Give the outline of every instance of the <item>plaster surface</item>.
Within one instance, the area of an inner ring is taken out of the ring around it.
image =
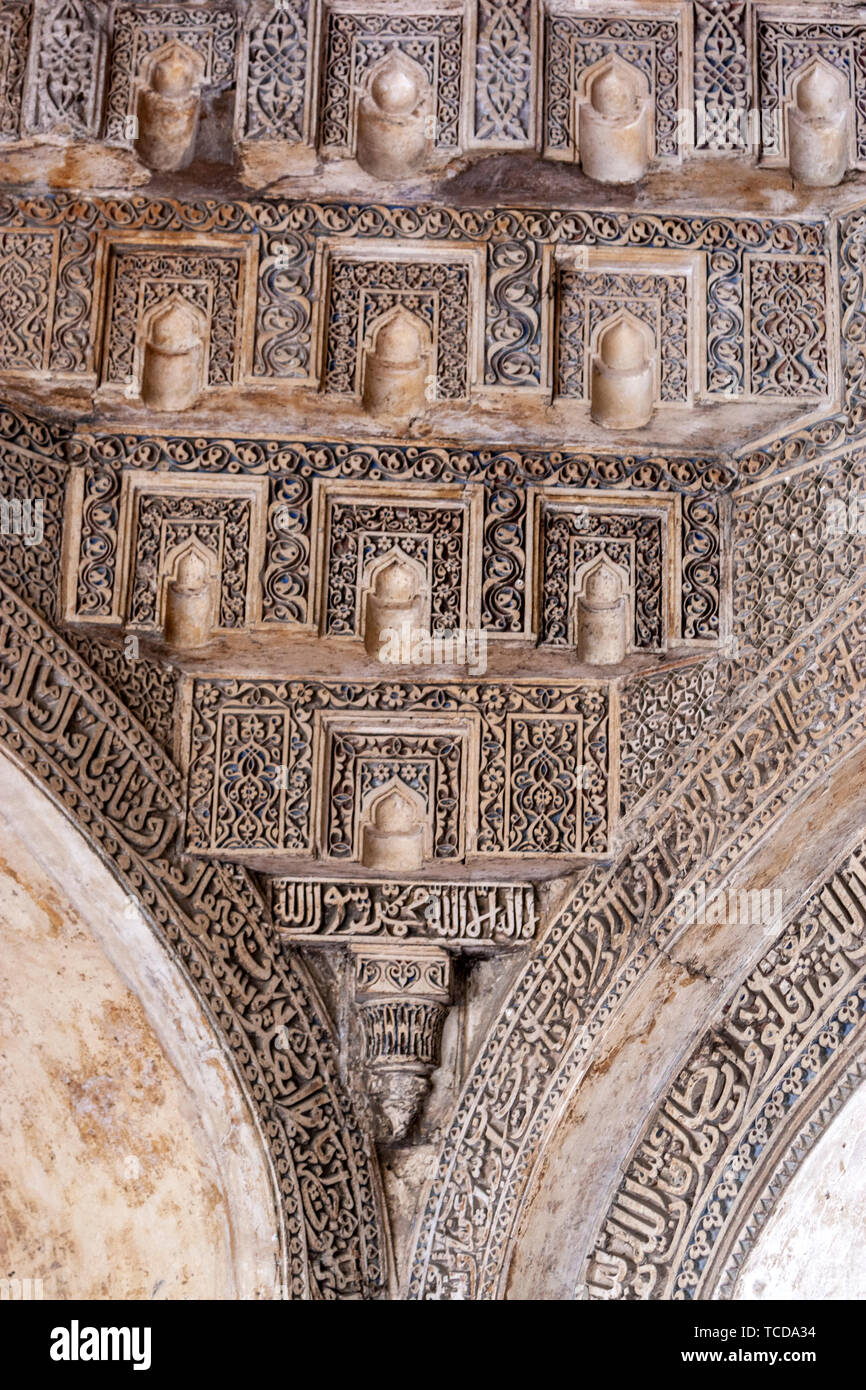
[[[0,1242],[0,1262],[5,1279],[41,1279],[44,1298],[121,1299],[223,1299],[273,1296],[277,1287],[277,1231],[271,1179],[263,1148],[236,1080],[195,998],[140,914],[67,818],[9,760],[0,756]]]
[[[866,1300],[866,1256],[862,1237],[866,1222],[866,1088],[858,1088],[816,1144],[785,1189],[743,1267],[734,1292],[735,1300]]]

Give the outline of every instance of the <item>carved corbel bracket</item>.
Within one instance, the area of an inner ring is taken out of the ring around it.
[[[448,951],[439,945],[417,941],[352,944],[354,1002],[361,1024],[364,1068],[376,1136],[380,1143],[398,1143],[406,1139],[430,1086],[430,1078],[440,1059],[442,1028],[452,997],[452,962]]]
[[[391,1148],[417,1142],[419,1118],[440,1066],[436,1086],[447,1085],[449,1058],[455,1059],[454,1041],[472,1010],[473,966],[528,946],[536,936],[540,890],[530,883],[422,883],[406,878],[395,881],[316,881],[277,877],[270,881],[271,912],[276,930],[289,949],[300,949],[321,980],[329,980],[339,993],[330,1000],[334,1015],[344,1020],[343,1064],[352,1090],[365,1097],[376,1142]],[[453,1009],[457,1029],[443,1045],[443,1034]]]

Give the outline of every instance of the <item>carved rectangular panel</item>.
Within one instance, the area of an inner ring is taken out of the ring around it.
[[[0,362],[5,373],[42,372],[49,367],[57,253],[57,235],[51,231],[0,231]]]
[[[351,156],[355,149],[358,97],[366,72],[389,51],[396,48],[421,67],[433,93],[433,148],[446,153],[455,153],[463,141],[462,103],[463,99],[464,26],[463,7],[446,1],[435,5],[414,3],[382,10],[364,5],[333,0],[324,6],[323,19],[321,94],[319,104],[319,145],[323,152]]]
[[[25,111],[26,130],[89,137],[97,136],[100,129],[106,47],[107,8],[86,0],[44,0],[36,9],[31,42]]]
[[[279,0],[276,5],[256,0],[240,42],[237,134],[244,140],[286,140],[296,143],[310,137],[310,24],[314,6],[307,0]]]
[[[824,397],[830,388],[827,342],[827,317],[830,298],[825,268],[802,259],[784,256],[746,256],[746,269],[751,326],[749,363],[751,394],[764,397]]]
[[[581,752],[584,736],[581,717],[570,714],[545,713],[532,715],[508,713],[506,727],[506,758],[509,771],[506,806],[509,851],[523,855],[576,854],[580,852],[584,819]]]
[[[131,398],[140,393],[145,339],[152,316],[170,301],[179,299],[193,306],[204,323],[205,389],[229,388],[244,379],[246,358],[245,327],[251,304],[250,286],[254,283],[253,245],[246,237],[188,237],[181,234],[165,234],[153,239],[115,237],[104,241],[101,274],[104,284],[104,328],[100,378],[103,387],[122,391]]]
[[[321,301],[313,332],[319,343],[321,384],[329,393],[357,397],[361,394],[364,351],[372,345],[374,331],[384,317],[399,306],[424,323],[432,341],[431,399],[465,400],[478,376],[482,346],[474,307],[483,297],[483,261],[475,248],[375,242],[369,244],[342,242],[321,244],[316,277],[321,289]]]
[[[536,123],[536,88],[538,8],[533,0],[478,0],[474,17],[476,28],[475,73],[472,145],[490,150],[528,148],[533,147]]]
[[[849,88],[854,113],[851,158],[855,167],[866,168],[866,21],[861,8],[811,4],[801,7],[760,5],[753,12],[761,126],[761,158],[769,165],[787,164],[788,158],[788,131],[787,110],[793,96],[793,86],[799,71],[817,55],[841,71]]]
[[[611,3],[598,7],[577,8],[563,0],[548,0],[545,19],[543,126],[543,152],[547,158],[575,160],[579,157],[576,111],[588,72],[601,60],[614,53],[635,67],[646,81],[654,114],[654,158],[664,162],[677,162],[682,156],[682,112],[691,109],[690,62],[686,61],[688,9],[682,4],[641,8]]]
[[[404,880],[359,882],[322,882],[292,878],[270,880],[271,907],[275,924],[290,940],[341,939],[355,937],[423,937],[466,945],[477,944],[515,945],[534,938],[538,922],[534,886],[527,884],[455,884]]]
[[[488,682],[368,683],[195,681],[188,791],[187,843],[189,850],[229,857],[288,855],[311,865],[358,864],[358,827],[371,793],[397,780],[427,812],[426,863],[436,870],[478,857],[598,856],[607,853],[616,798],[615,697],[610,686],[585,681],[544,686],[522,680],[503,686]]]
[[[534,529],[537,540],[535,627],[541,644],[559,646],[575,644],[577,601],[582,572],[603,553],[629,576],[627,651],[662,651],[670,641],[682,639],[680,581],[682,524],[681,499],[671,495],[648,498],[603,495],[562,489],[543,489],[535,493]]]
[[[148,57],[173,41],[181,42],[200,56],[204,64],[203,80],[206,85],[221,88],[234,82],[236,46],[237,20],[233,7],[226,5],[156,5],[120,5],[115,12],[107,96],[105,128],[106,138],[113,143],[130,144],[134,138],[130,119],[135,113],[142,65]]]
[[[694,50],[693,73],[695,111],[695,144],[697,149],[744,150],[749,147],[748,119],[751,94],[751,74],[747,38],[748,17],[746,0],[694,0]]]
[[[414,943],[410,948],[403,944],[391,942],[366,945],[354,943],[349,948],[354,970],[355,999],[363,1002],[394,1001],[420,997],[446,1004],[451,1000],[452,964],[450,956],[439,947]],[[397,1050],[391,1042],[387,1048],[387,1054],[392,1055]]]
[[[353,943],[350,952],[354,967],[355,999],[371,1000],[420,996],[439,1000],[444,1003],[450,1002],[452,974],[451,958],[438,947],[413,945],[410,951],[397,943],[378,943],[372,947]]]
[[[433,632],[480,625],[480,552],[483,491],[477,484],[460,487],[440,485],[396,489],[385,484],[316,483],[312,532],[321,541],[314,566],[318,584],[313,602],[318,611],[318,630],[322,636],[360,638],[363,634],[363,597],[384,558],[395,553],[409,558],[425,572],[430,597],[428,618]]]
[[[77,566],[67,569],[65,617],[104,623],[124,622],[143,631],[157,631],[162,625],[165,588],[178,554],[192,539],[213,558],[213,570],[220,582],[216,631],[227,631],[258,623],[262,609],[259,579],[266,513],[267,489],[264,479],[128,472],[123,475],[122,490],[117,503],[115,580],[111,587],[94,588],[92,581],[94,552],[86,537],[81,545],[79,514],[83,479],[79,473],[74,477],[67,523],[67,552],[71,559],[77,555]],[[96,545],[97,572],[101,546]]]
[[[450,956],[438,946],[414,943],[410,948],[395,942],[369,944],[353,943],[349,948],[353,965],[355,998],[361,1000],[423,997],[449,1004],[451,996],[452,965]]]
[[[310,39],[315,6],[307,0],[278,0],[277,4],[258,0],[252,9],[240,44],[238,112],[237,127],[238,136],[248,141],[276,140],[298,143],[309,139],[311,126],[310,101],[312,49]]]
[[[28,56],[28,46],[31,12],[31,4],[5,3],[0,10],[0,140],[15,139],[19,134],[21,122],[23,89]]]

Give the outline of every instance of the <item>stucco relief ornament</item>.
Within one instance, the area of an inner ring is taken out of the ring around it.
[[[365,93],[361,99],[357,118],[356,157],[362,168],[378,178],[394,180],[404,178],[421,170],[431,148],[430,134],[433,105],[432,90],[423,69],[395,46],[370,73]]]
[[[798,77],[794,85],[794,99],[788,110],[788,136],[790,169],[795,179],[806,185],[826,187],[838,184],[845,175],[849,160],[851,113],[847,82],[840,70],[818,57],[813,60]]]
[[[200,109],[200,87],[204,73],[204,64],[199,54],[180,42],[173,42],[151,57],[139,95],[138,106],[139,135],[135,146],[141,159],[156,171],[172,171],[180,169],[190,162],[193,156]]]
[[[638,70],[614,55],[603,62],[587,80],[585,98],[579,103],[579,143],[581,167],[588,177],[603,183],[633,183],[641,179],[647,171],[651,150],[651,121],[652,109],[646,80]]]

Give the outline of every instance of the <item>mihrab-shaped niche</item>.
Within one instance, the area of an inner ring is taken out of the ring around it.
[[[353,160],[372,177],[391,182],[409,179],[441,169],[465,146],[465,46],[464,26],[467,10],[461,0],[440,0],[437,5],[370,6],[363,0],[326,0],[321,9],[321,60],[318,102],[317,141],[319,152],[328,159]]]
[[[229,390],[244,381],[247,346],[243,330],[251,289],[254,244],[251,237],[210,233],[204,236],[164,232],[148,235],[111,231],[102,240],[97,266],[103,322],[99,358],[98,401],[126,402],[162,412],[182,412],[203,404],[210,393]]]
[[[411,786],[395,778],[382,789],[370,795],[362,812],[361,829],[361,863],[367,869],[406,873],[420,869],[430,854],[429,808]]]
[[[157,171],[176,171],[190,163],[193,157],[201,104],[201,90],[206,66],[201,55],[182,41],[173,40],[147,56],[140,72],[136,114],[137,124],[136,152],[145,164]]]
[[[690,6],[677,0],[660,0],[641,9],[619,4],[594,6],[591,0],[576,5],[568,0],[542,0],[544,34],[541,67],[541,95],[539,119],[543,157],[580,163],[586,176],[607,183],[630,183],[642,177],[648,167],[665,168],[682,162],[686,143],[681,113],[691,108],[691,59],[693,50]]]
[[[624,660],[627,647],[631,593],[629,575],[603,553],[599,557],[586,563],[576,577],[576,644],[579,661],[593,665],[617,665]]]
[[[211,640],[218,621],[219,577],[216,571],[215,556],[193,536],[176,548],[174,555],[167,557],[166,580],[163,589],[162,631],[166,644],[178,651],[192,651],[203,647]]]
[[[127,4],[120,0],[113,8],[111,51],[104,103],[104,137],[107,143],[135,150],[143,164],[165,173],[183,168],[195,156],[200,114],[207,105],[212,120],[209,142],[213,148],[215,127],[222,127],[217,141],[226,148],[229,123],[217,105],[220,94],[228,91],[235,82],[236,44],[239,22],[236,9],[219,2],[169,6],[146,3]]]
[[[262,598],[260,574],[264,556],[268,498],[268,479],[163,472],[128,469],[121,473],[116,508],[116,528],[109,562],[101,566],[99,603],[92,603],[92,590],[83,578],[90,573],[87,539],[81,540],[81,516],[88,511],[87,488],[83,472],[73,482],[65,521],[67,568],[64,576],[63,609],[67,620],[92,626],[120,627],[144,637],[161,640],[177,652],[194,651],[214,638],[260,625]]]
[[[429,160],[432,144],[431,132],[434,103],[433,89],[422,66],[394,45],[368,72],[358,106],[356,130],[356,159],[361,168],[375,177],[384,180],[401,180],[421,172]]]
[[[787,110],[789,167],[794,178],[805,185],[823,187],[836,185],[842,180],[849,166],[852,123],[852,105],[848,81],[844,73],[819,54],[805,64],[795,77],[792,84],[792,99]]]
[[[136,474],[124,476],[123,519],[120,539],[123,576],[120,587],[121,614],[128,629],[158,636],[180,651],[197,649],[213,637],[255,626],[259,616],[261,599],[257,567],[262,552],[266,495],[261,480],[199,479]]]
[[[601,59],[584,73],[578,88],[577,105],[578,147],[581,167],[586,176],[599,182],[619,184],[637,182],[646,174],[653,151],[652,110],[648,80],[639,69],[613,53]]]
[[[208,336],[208,323],[205,312],[179,295],[172,295],[170,299],[157,305],[143,315],[140,332],[143,344],[141,355],[141,400],[149,409],[161,412],[181,412],[197,404],[205,383],[205,355]]]
[[[318,634],[323,639],[364,643],[368,655],[392,664],[411,660],[412,633],[450,633],[480,629],[483,488],[477,484],[412,484],[410,489],[386,482],[320,481],[314,484],[312,534],[314,538],[312,611],[317,615]]]
[[[324,859],[359,866],[372,873],[416,872],[428,865],[445,865],[463,859],[467,846],[467,797],[469,793],[470,731],[466,722],[391,715],[383,720],[334,716],[324,720],[322,753],[326,775],[320,791],[321,854]]]
[[[769,167],[788,167],[796,180],[806,185],[829,187],[839,182],[848,170],[866,170],[866,109],[861,98],[866,62],[866,28],[862,6],[804,6],[798,11],[784,5],[760,5],[756,16],[754,60],[756,80],[756,102],[760,111],[760,162]]]
[[[682,555],[694,546],[705,549],[705,533],[692,537],[692,528],[683,522],[683,499],[675,494],[602,494],[542,487],[535,496],[533,508],[537,553],[535,560],[535,629],[540,646],[572,647],[579,662],[595,666],[618,666],[627,656],[658,655],[695,639],[684,633],[689,610],[682,597]]]
[[[415,634],[429,631],[429,574],[424,567],[396,546],[382,557],[371,560],[362,579],[363,639],[368,656],[381,658],[386,644],[390,653],[410,650]]]
[[[382,417],[392,426],[435,405],[465,404],[481,380],[483,352],[483,317],[472,309],[483,298],[484,268],[483,247],[464,243],[447,245],[323,238],[318,248],[312,358],[319,390],[328,397],[355,404],[372,418]]]
[[[556,276],[553,389],[555,403],[578,402],[601,428],[612,430],[637,430],[652,421],[657,428],[665,428],[665,420],[654,415],[663,408],[673,429],[685,427],[683,408],[689,411],[704,398],[702,346],[705,330],[706,268],[702,252],[672,250],[652,251],[629,248],[605,250],[563,245],[555,250]]]
[[[367,413],[396,423],[405,422],[425,410],[433,345],[430,327],[421,317],[398,305],[370,325],[365,342],[362,369],[362,404]]]
[[[656,365],[656,343],[651,327],[627,311],[622,311],[613,318],[603,323],[596,332],[591,371],[590,411],[592,419],[606,429],[619,430],[640,428],[650,421],[655,405],[657,370]]]

